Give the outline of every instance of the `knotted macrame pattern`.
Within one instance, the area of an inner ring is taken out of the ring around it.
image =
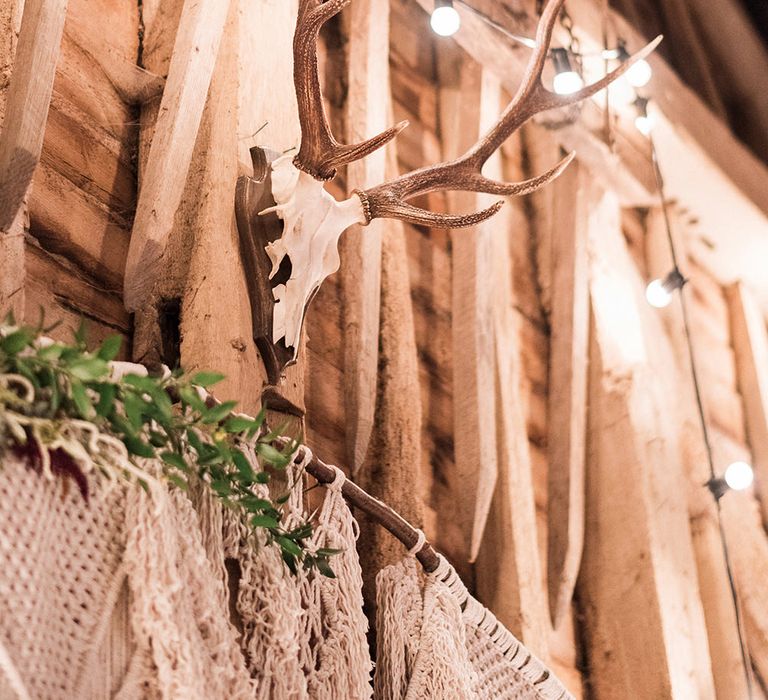
[[[293,576],[282,563],[278,547],[258,543],[233,511],[226,511],[198,484],[191,498],[150,478],[148,493],[133,483],[106,479],[95,471],[88,474],[90,499],[87,504],[70,482],[40,474],[6,453],[0,463],[0,698],[68,700],[93,698],[203,700],[259,698],[326,699],[370,697],[371,664],[366,641],[367,621],[362,610],[362,578],[355,548],[356,526],[340,492],[343,475],[328,489],[309,548],[331,548],[345,551],[332,559],[336,580],[302,571]],[[295,487],[288,505],[288,524],[302,522],[302,478],[298,472],[288,475]],[[235,584],[235,623],[229,605],[228,584]],[[148,461],[141,466],[148,476],[159,467]],[[230,571],[238,571],[237,581],[228,581]]]
[[[469,594],[453,568],[443,558],[436,572],[425,576],[418,569],[414,559],[410,557],[381,571],[377,578],[377,670],[375,678],[375,699],[380,700],[416,700],[424,698],[435,700],[569,700],[573,698],[556,678],[485,608]]]

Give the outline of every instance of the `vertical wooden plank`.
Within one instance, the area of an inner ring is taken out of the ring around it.
[[[181,361],[185,368],[213,368],[227,377],[216,389],[217,398],[237,399],[245,411],[255,412],[260,409],[263,372],[249,332],[251,320],[249,303],[239,251],[238,237],[234,215],[233,199],[238,172],[237,156],[238,82],[232,78],[237,72],[240,58],[238,37],[239,13],[238,3],[234,1],[225,26],[218,58],[212,78],[208,100],[198,136],[191,169],[196,176],[189,181],[182,210],[184,224],[193,234],[181,310]]]
[[[26,0],[13,65],[13,70],[6,100],[2,132],[0,136],[0,232],[7,231],[15,219],[25,196],[40,157],[65,19],[67,0]]]
[[[346,435],[348,461],[354,475],[364,461],[373,427],[376,404],[376,385],[379,345],[378,341],[381,285],[381,257],[382,235],[387,223],[378,220],[365,227],[355,226],[343,234],[340,247],[343,264],[341,270],[344,313],[344,368],[347,424]],[[373,0],[365,3],[353,2],[347,15],[349,83],[347,106],[347,143],[360,142],[386,129],[387,109],[389,102],[389,0]],[[380,149],[363,160],[349,164],[347,171],[347,190],[375,185],[383,182],[386,168],[386,150]]]
[[[584,636],[588,652],[592,689],[594,698],[715,698],[714,687],[688,523],[688,503],[684,470],[669,467],[681,461],[678,427],[677,396],[670,398],[668,387],[678,382],[672,351],[662,338],[661,323],[642,298],[644,282],[639,278],[622,236],[618,200],[605,193],[590,214],[590,293],[594,317],[589,398],[589,441],[584,558],[578,588],[585,623]]]
[[[465,551],[469,562],[476,559],[490,508],[498,471],[496,429],[494,336],[491,238],[494,224],[489,221],[481,226],[451,232],[452,252],[452,303],[454,434],[456,464],[454,492],[461,495],[456,507],[456,517],[466,538]],[[476,65],[465,61],[456,47],[444,44],[439,47],[441,133],[444,149],[443,160],[451,160],[467,150],[482,135],[484,126],[499,115],[499,93],[488,84],[484,93],[482,70]],[[449,200],[453,211],[474,211],[486,205],[487,196],[468,193],[451,193]]]
[[[12,310],[19,321],[23,317],[25,305],[24,287],[26,274],[25,257],[25,234],[29,226],[25,200],[33,174],[40,158],[66,12],[67,0],[28,0],[9,3],[2,19],[2,28],[5,36],[0,63],[10,71],[10,82],[3,95],[2,126],[0,133],[0,317]]]
[[[688,475],[688,497],[691,534],[701,601],[705,621],[715,689],[718,700],[740,700],[747,697],[747,686],[740,654],[736,615],[727,575],[716,506],[708,490],[701,486],[710,478],[699,419],[696,411],[687,345],[683,330],[683,320],[679,305],[675,303],[666,309],[654,310],[653,314],[664,323],[668,337],[678,371],[674,382],[678,387],[680,417],[677,422],[683,462]],[[663,214],[659,208],[649,210],[646,220],[645,256],[648,270],[645,281],[665,276],[673,267]],[[683,224],[674,217],[672,232],[684,274],[687,267],[686,245]],[[696,284],[701,277],[697,275],[691,284]]]
[[[540,555],[538,544],[531,458],[527,431],[526,410],[522,394],[522,366],[520,328],[513,309],[512,273],[513,268],[508,237],[514,234],[510,226],[510,210],[505,207],[494,219],[494,228],[489,243],[493,268],[492,285],[494,302],[492,347],[494,359],[494,394],[483,399],[488,402],[495,395],[495,422],[498,474],[475,568],[476,587],[479,597],[513,633],[517,635],[540,658],[547,658],[549,629],[545,591],[542,587]],[[488,175],[498,178],[501,174],[498,162],[489,164]]]
[[[557,628],[568,612],[580,566],[584,534],[584,477],[586,446],[586,410],[589,340],[589,285],[587,248],[589,211],[599,198],[599,193],[577,161],[554,183],[555,207],[552,252],[551,332],[549,374],[548,424],[548,454],[549,458],[547,506],[549,611],[553,625]]]
[[[183,195],[193,151],[229,7],[229,0],[187,0],[182,11],[169,72],[141,184],[125,272],[125,305],[133,312],[149,301],[159,275],[176,214]]]
[[[371,440],[371,448],[360,477],[360,483],[373,495],[386,502],[417,527],[424,527],[424,502],[420,487],[421,445],[421,430],[422,426],[418,360],[409,274],[407,263],[406,235],[401,221],[385,221],[382,242],[381,300],[378,377],[377,406]],[[359,546],[367,601],[371,606],[375,599],[375,577],[381,569],[402,559],[402,546],[376,523],[362,521]],[[393,147],[388,153],[387,174],[391,179],[397,173],[397,158]]]
[[[753,296],[742,283],[737,282],[725,289],[730,313],[732,343],[735,356],[740,391],[745,409],[746,424],[750,446],[752,451],[756,490],[760,501],[763,523],[768,528],[768,329],[764,318]]]

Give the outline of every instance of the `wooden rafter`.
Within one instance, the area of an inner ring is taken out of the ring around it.
[[[374,420],[378,366],[378,348],[381,271],[382,222],[373,222],[369,227],[353,226],[341,240],[343,312],[344,316],[344,352],[347,429],[347,459],[354,473],[361,467],[367,452]],[[355,2],[350,6],[348,21],[349,35],[348,42],[349,88],[347,98],[348,141],[354,144],[386,129],[389,99],[389,0],[373,0],[369,2]],[[348,164],[347,181],[357,187],[369,187],[385,180],[386,152],[382,149],[370,154],[366,159]]]
[[[26,0],[14,62],[14,67],[6,100],[6,108],[0,140],[0,232],[7,232],[19,211],[40,158],[66,12],[67,0]]]
[[[126,307],[133,312],[149,300],[159,275],[177,211],[186,185],[188,172],[229,7],[229,0],[186,0],[181,15],[168,76],[140,189],[125,273],[124,296]]]

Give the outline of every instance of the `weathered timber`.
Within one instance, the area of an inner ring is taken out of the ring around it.
[[[381,284],[381,250],[384,227],[380,222],[373,222],[367,227],[353,226],[342,237],[340,246],[345,338],[344,349],[345,362],[347,462],[354,475],[364,462],[373,428],[376,405]],[[389,58],[389,0],[374,0],[366,3],[352,3],[346,20],[348,48],[347,141],[355,143],[386,129],[390,99]],[[369,187],[384,181],[386,169],[386,152],[382,148],[362,160],[350,163],[347,169],[348,189]]]
[[[591,345],[585,545],[578,591],[584,619],[592,692],[596,698],[612,698],[619,688],[622,696],[637,698],[715,698],[688,522],[688,503],[682,470],[668,468],[681,459],[675,420],[668,419],[675,406],[666,387],[675,384],[674,364],[669,347],[662,342],[661,323],[642,298],[644,286],[633,265],[620,230],[619,201],[608,192],[592,207],[590,230],[590,291],[594,320]],[[628,622],[640,613],[642,619],[635,624]]]
[[[725,290],[729,304],[731,327],[731,337],[739,382],[739,387],[744,406],[747,431],[752,454],[756,488],[760,503],[763,523],[768,528],[768,332],[765,319],[748,289],[742,283],[736,283]]]
[[[593,183],[589,174],[578,163],[555,183],[552,247],[551,344],[549,371],[548,432],[549,463],[548,474],[548,561],[547,570],[550,614],[553,625],[558,627],[568,612],[580,566],[584,537],[584,478],[586,443],[587,382],[589,345],[589,277],[587,251],[589,237],[590,211],[593,205],[599,202],[600,188]]]
[[[214,0],[186,1],[181,17],[170,68],[141,185],[126,266],[124,296],[127,309],[134,311],[149,300],[161,269],[161,265],[184,189],[218,51],[230,2]]]
[[[464,557],[473,562],[479,550],[498,474],[496,429],[494,336],[493,321],[493,280],[491,251],[492,225],[452,232],[452,325],[454,414],[455,474],[450,480],[456,483],[455,493],[463,493],[456,505],[456,519],[464,534]],[[498,118],[499,96],[489,82],[484,96],[482,68],[464,63],[458,50],[441,46],[438,54],[440,82],[441,126],[445,159],[457,156],[477,139],[486,124]],[[477,208],[479,195],[456,193],[449,196],[451,208],[456,211]],[[481,116],[477,106],[485,107]]]
[[[25,4],[10,84],[6,98],[2,132],[0,132],[0,232],[7,231],[15,219],[25,197],[41,154],[43,141],[66,12],[67,0],[27,0]]]
[[[419,372],[408,268],[401,263],[407,255],[404,225],[396,221],[387,221],[382,232],[382,255],[380,332],[377,342],[381,348],[378,366],[377,404],[369,454],[360,471],[360,479],[370,493],[387,503],[417,527],[424,528],[424,502],[427,494],[421,468],[421,428],[422,414],[419,386]],[[361,529],[360,551],[364,575],[366,599],[370,606],[375,600],[375,576],[384,567],[402,559],[402,547],[369,520]],[[396,172],[396,158],[393,148],[389,154],[388,173]]]

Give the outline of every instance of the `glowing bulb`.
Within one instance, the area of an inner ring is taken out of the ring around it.
[[[634,89],[624,75],[608,87],[611,102],[616,105],[625,107],[631,104],[636,100],[637,96]]]
[[[754,476],[752,467],[748,464],[740,460],[729,465],[724,474],[724,479],[728,487],[736,491],[747,489],[752,484]]]
[[[646,298],[649,304],[656,308],[664,308],[668,306],[672,299],[672,294],[665,286],[664,281],[660,279],[656,279],[649,283],[646,289]]]
[[[652,69],[649,63],[643,59],[632,65],[625,75],[626,79],[630,85],[636,88],[641,88],[648,84],[652,76]]]
[[[648,136],[650,135],[652,131],[655,124],[655,121],[652,116],[646,115],[638,115],[635,120],[635,126],[643,135]]]
[[[460,17],[456,9],[451,5],[445,5],[436,7],[431,16],[430,23],[433,30],[436,34],[446,37],[454,35],[460,27],[461,23]]]
[[[553,81],[553,87],[556,94],[563,95],[567,95],[575,93],[582,88],[584,84],[583,80],[579,74],[572,70],[556,74]]]

